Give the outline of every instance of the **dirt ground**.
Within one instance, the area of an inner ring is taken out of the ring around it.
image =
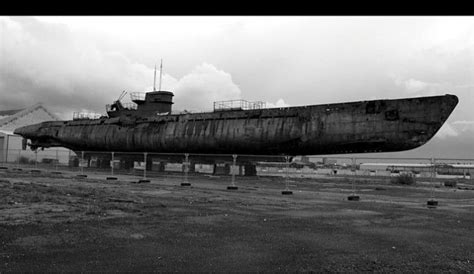
[[[91,174],[86,178],[78,178],[72,173],[53,174],[45,172],[0,170],[0,272],[30,271],[34,272],[79,271],[89,272],[144,271],[186,272],[193,271],[237,272],[250,271],[268,272],[307,271],[339,272],[343,271],[438,272],[474,272],[474,186],[470,180],[449,189],[439,181],[432,186],[420,180],[415,186],[394,185],[386,178],[359,178],[355,179],[339,177],[311,179],[293,179],[289,182],[293,195],[281,195],[285,185],[284,178],[259,177],[237,177],[238,190],[227,190],[231,177],[189,176],[190,186],[181,186],[183,179],[178,175],[170,175],[154,178],[148,183],[135,183],[138,177],[118,176],[118,180],[106,180],[106,174]],[[427,208],[427,202],[432,194],[439,203],[437,208]],[[347,201],[354,188],[361,201]]]

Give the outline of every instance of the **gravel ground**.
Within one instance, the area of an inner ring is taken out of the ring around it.
[[[150,183],[134,183],[138,179],[128,176],[118,176],[118,180],[106,180],[106,175],[92,174],[85,178],[77,178],[71,174],[32,173],[28,171],[0,170],[0,272],[63,272],[68,271],[99,272],[135,271],[144,272],[244,272],[307,272],[311,271],[336,272],[474,272],[474,193],[472,180],[458,183],[458,187],[448,188],[437,182],[434,187],[422,181],[413,186],[394,185],[384,178],[349,178],[339,177],[311,179],[292,179],[289,183],[293,195],[281,195],[286,183],[283,178],[259,177],[237,177],[238,190],[227,190],[231,177],[201,176],[190,176],[191,186],[184,187],[180,176],[164,176],[150,179]],[[432,193],[439,204],[437,208],[428,208],[427,203]],[[348,201],[347,197],[353,193],[353,186],[361,201]]]

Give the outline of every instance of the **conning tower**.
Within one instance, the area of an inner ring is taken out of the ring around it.
[[[171,113],[173,101],[172,98],[175,95],[169,91],[154,91],[152,92],[143,93],[137,92],[131,93],[131,99],[137,106],[137,111],[140,115],[149,116],[159,114],[164,114]]]
[[[175,95],[169,91],[153,91],[151,92],[135,92],[130,94],[131,100],[133,102],[121,104],[120,100],[116,100],[113,104],[106,105],[106,109],[107,113],[110,118],[122,116],[135,117],[146,117],[151,116],[171,114],[172,106],[173,102],[172,97]]]
[[[142,92],[134,92],[130,94],[131,100],[134,104],[125,106],[120,103],[120,99],[124,96],[124,92],[114,104],[105,106],[109,117],[128,116],[145,117],[150,116],[171,114],[173,101],[172,98],[175,95],[169,91],[161,91],[162,66],[162,62],[161,60],[160,71],[160,82],[159,91],[156,90],[156,64],[155,66],[153,91],[144,93]]]

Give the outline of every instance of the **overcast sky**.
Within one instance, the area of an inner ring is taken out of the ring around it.
[[[439,133],[424,147],[410,152],[429,156],[474,157],[474,61],[474,17],[468,16],[453,17],[443,16],[416,17],[412,16],[307,16],[174,16],[102,17],[64,16],[42,17],[0,17],[0,110],[22,108],[41,102],[63,119],[71,119],[73,111],[87,111],[105,113],[105,105],[116,99],[124,89],[129,92],[144,92],[153,90],[153,67],[163,59],[162,90],[174,91],[175,110],[210,110],[215,100],[242,99],[267,102],[268,106],[295,106],[375,99],[389,99],[429,95],[456,94],[461,101]]]

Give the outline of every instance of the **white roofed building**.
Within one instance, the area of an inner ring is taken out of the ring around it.
[[[35,159],[35,153],[29,148],[25,148],[22,143],[24,139],[20,136],[13,134],[13,131],[17,128],[28,125],[39,123],[46,121],[52,121],[59,120],[59,118],[40,103],[38,103],[27,108],[11,110],[0,110],[0,163],[7,163],[18,162],[22,155],[25,159]],[[51,149],[46,149],[39,154],[40,158],[37,160],[41,161],[48,153],[52,155],[58,154],[55,151],[59,149],[64,155],[64,151],[69,151],[64,148],[53,148]],[[68,159],[61,159],[62,163]],[[52,153],[53,150],[56,153]]]

